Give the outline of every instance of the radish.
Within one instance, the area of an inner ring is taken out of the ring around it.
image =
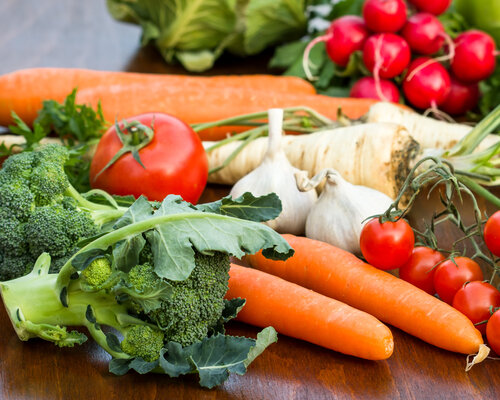
[[[375,79],[372,77],[363,77],[356,82],[352,87],[350,93],[350,97],[359,98],[370,98],[397,103],[399,102],[399,91],[396,85],[392,82],[388,80],[379,80],[379,85],[377,85]]]
[[[430,108],[437,112],[437,106],[439,106],[445,101],[450,89],[450,77],[446,69],[439,63],[428,57],[421,57],[412,61],[403,82],[403,91],[408,101],[414,106],[421,109],[426,109]],[[424,64],[426,66],[419,67]]]
[[[451,81],[450,90],[445,100],[440,107],[443,111],[451,115],[462,115],[475,107],[478,101],[480,93],[479,88],[477,83],[468,84],[460,82],[452,76]]]
[[[407,11],[405,2],[402,0],[368,0],[364,3],[362,13],[366,24],[369,29],[375,32],[398,32],[405,24]]]
[[[411,56],[409,45],[402,37],[392,33],[381,33],[370,36],[366,41],[363,48],[363,60],[366,66],[373,74],[375,78],[379,77],[384,78],[392,78],[402,73],[409,64]]]
[[[325,34],[316,38],[309,43],[304,52],[303,59],[303,65],[305,73],[309,80],[313,80],[309,67],[309,54],[313,46],[320,42],[325,42],[326,50],[329,57],[335,64],[344,67],[348,64],[351,54],[355,51],[362,49],[365,42],[369,35],[368,30],[363,19],[359,16],[347,15],[334,20]]]
[[[427,13],[418,13],[409,17],[401,33],[403,37],[408,43],[412,51],[424,55],[430,55],[435,53],[440,50],[445,40],[446,33],[440,21],[433,14]]]
[[[450,5],[452,0],[409,0],[409,2],[415,6],[419,11],[426,12],[436,15],[440,15],[446,11]],[[478,1],[476,0],[470,0],[473,1]]]
[[[487,78],[494,72],[496,64],[496,57],[497,53],[495,49],[495,43],[492,37],[486,33],[478,30],[469,30],[458,35],[455,41],[455,55],[451,63],[451,69],[456,78],[462,82],[471,83],[475,83]]]

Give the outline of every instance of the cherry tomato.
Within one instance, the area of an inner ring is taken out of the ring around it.
[[[433,281],[436,268],[437,265],[444,260],[444,256],[439,252],[430,248],[418,246],[414,248],[409,260],[399,269],[399,277],[404,280],[423,290],[432,295],[435,293],[434,283]]]
[[[410,256],[414,246],[414,234],[409,224],[402,219],[395,222],[388,221],[380,223],[378,218],[374,218],[363,227],[360,238],[360,243],[361,251],[367,262],[377,268],[385,270],[395,269],[406,263]]]
[[[137,121],[148,127],[152,127],[154,131],[153,139],[137,152],[144,167],[136,160],[130,152],[124,154],[111,166],[100,173],[117,152],[122,148],[122,144],[117,134],[115,125],[104,134],[99,143],[91,164],[90,175],[91,187],[102,189],[112,194],[121,195],[132,195],[136,197],[144,195],[150,200],[162,201],[169,194],[179,194],[185,201],[196,203],[205,187],[208,174],[208,160],[202,144],[196,133],[186,124],[173,116],[161,113],[150,113],[133,117],[125,120],[129,123]],[[123,122],[120,128],[123,132]]]
[[[485,242],[488,248],[495,256],[500,257],[500,210],[494,213],[487,221],[484,228],[484,236]]]
[[[496,310],[491,316],[488,321],[486,328],[486,335],[488,343],[492,350],[498,355],[500,355],[500,310]]]
[[[466,282],[483,280],[483,274],[479,265],[471,259],[466,257],[455,257],[455,263],[449,259],[439,265],[436,270],[434,276],[434,285],[437,293],[442,300],[449,304],[451,304],[456,293]]]
[[[488,283],[480,281],[474,281],[465,284],[462,288],[458,290],[454,297],[452,306],[468,317],[474,324],[490,319],[490,307],[500,307],[500,293],[495,287]],[[486,324],[480,324],[475,326],[482,334],[486,334]]]

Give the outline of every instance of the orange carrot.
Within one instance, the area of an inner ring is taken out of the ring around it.
[[[372,360],[380,360],[387,359],[393,353],[393,338],[390,329],[372,316],[342,303],[269,274],[231,263],[229,286],[229,290],[225,298],[229,299],[239,297],[246,299],[246,304],[238,314],[237,319],[244,322],[261,327],[272,326],[280,333],[303,340],[349,355]]]
[[[151,89],[158,90],[162,88],[175,86],[183,88],[188,91],[203,91],[207,88],[221,88],[234,87],[240,89],[250,89],[292,93],[312,94],[316,91],[311,84],[297,77],[286,77],[266,75],[229,75],[208,77],[110,71],[100,71],[84,69],[58,68],[34,68],[21,70],[0,76],[0,125],[6,125],[11,122],[10,115],[10,110],[16,111],[27,123],[31,124],[41,106],[43,100],[51,99],[60,102],[77,86],[80,90],[102,86],[140,84],[144,92],[138,97],[132,100],[142,103]],[[194,104],[190,106],[194,108],[200,106]]]
[[[266,111],[271,108],[279,108],[307,106],[333,120],[337,118],[337,113],[339,106],[349,118],[358,118],[365,114],[376,101],[372,99],[336,98],[326,96],[279,92],[248,89],[236,89],[232,87],[218,88],[207,88],[202,90],[179,86],[167,87],[151,87],[146,84],[134,84],[130,85],[111,85],[82,90],[77,95],[78,103],[97,105],[98,100],[101,100],[104,115],[108,122],[147,112],[163,112],[171,114],[189,124],[215,121],[250,113]],[[200,131],[199,135],[202,140],[219,140],[225,137],[229,132],[239,132],[249,127],[218,127]]]
[[[286,261],[273,261],[265,258],[260,254],[247,256],[246,261],[255,268],[280,277],[346,303],[425,341],[441,348],[460,353],[469,354],[478,352],[484,348],[482,336],[467,317],[447,304],[406,282],[388,273],[368,265],[350,253],[323,242],[293,235],[283,235],[296,253]]]

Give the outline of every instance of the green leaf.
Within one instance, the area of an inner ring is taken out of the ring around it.
[[[159,209],[155,212],[155,216],[180,214],[180,218],[174,218],[170,221],[163,223],[146,233],[146,237],[151,246],[154,257],[155,271],[162,278],[178,281],[187,279],[195,265],[193,248],[202,253],[208,254],[214,251],[219,251],[240,258],[246,253],[254,253],[262,249],[268,249],[275,258],[286,258],[294,252],[285,240],[278,235],[270,228],[262,224],[230,217],[196,210],[188,203],[179,201],[179,196],[167,196]]]
[[[274,193],[258,197],[253,196],[249,191],[234,200],[231,196],[227,196],[215,202],[198,205],[195,207],[201,211],[209,212],[257,222],[261,222],[271,220],[277,217],[282,212],[282,206],[279,197]]]
[[[106,335],[106,342],[110,349],[116,352],[122,352],[122,351],[118,337],[114,334],[110,332],[109,331]]]
[[[230,300],[224,299],[224,308],[221,317],[215,326],[210,329],[210,335],[219,334],[224,334],[225,332],[224,324],[230,320],[236,317],[239,312],[243,307],[246,301],[247,300],[239,298],[235,298]]]
[[[134,360],[132,359],[118,359],[114,358],[110,361],[109,366],[109,372],[120,376],[126,374],[130,369],[130,363]]]
[[[156,368],[159,364],[158,360],[152,362],[148,362],[143,359],[140,357],[136,357],[128,364],[129,368],[134,370],[140,374],[145,374],[152,371],[152,370]]]
[[[194,368],[192,363],[189,358],[189,353],[186,352],[179,343],[173,342],[168,342],[165,347],[165,348],[160,351],[159,365],[165,373],[171,377],[176,377],[193,372]]]
[[[212,51],[206,50],[199,51],[179,51],[175,53],[177,58],[183,66],[185,68],[189,71],[196,72],[202,72],[212,68],[217,57],[216,53]]]
[[[128,287],[118,287],[114,289],[115,293],[119,295],[125,294],[126,295],[140,305],[142,310],[146,313],[148,313],[159,308],[165,300],[170,299],[172,294],[172,286],[165,281],[161,280],[153,287],[143,291],[139,291]]]
[[[119,269],[125,272],[129,272],[131,268],[138,264],[140,254],[146,242],[141,233],[136,235],[133,235],[117,243],[113,249],[113,256]],[[118,229],[131,224],[148,219],[153,215],[153,209],[151,205],[144,196],[141,196],[129,207],[122,217],[115,222],[114,229]]]
[[[287,69],[296,62],[296,60],[300,58],[304,52],[304,51],[307,46],[307,41],[300,40],[291,42],[278,47],[275,52],[269,63],[269,68]]]
[[[267,327],[262,331],[257,334],[257,339],[254,346],[250,350],[247,358],[245,361],[245,368],[252,362],[272,343],[276,343],[278,339],[276,330],[272,327]]]

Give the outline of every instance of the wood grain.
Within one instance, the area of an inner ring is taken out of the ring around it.
[[[195,376],[172,379],[159,375],[140,375],[133,372],[121,377],[112,376],[107,369],[108,355],[90,341],[79,347],[62,349],[42,341],[21,342],[14,333],[4,309],[0,306],[0,398],[16,400],[27,399],[143,399],[249,399],[256,400],[279,399],[460,399],[500,399],[500,362],[489,359],[465,373],[465,357],[433,347],[394,328],[395,350],[391,359],[380,362],[371,362],[350,357],[281,335],[277,344],[273,345],[249,367],[245,376],[232,375],[221,387],[211,390],[199,388]],[[71,67],[163,73],[183,71],[178,67],[167,66],[152,47],[138,48],[140,29],[134,26],[116,22],[107,13],[104,0],[71,1],[57,0],[1,0],[0,5],[0,74],[23,68],[45,66]],[[246,60],[225,56],[211,73],[248,73],[264,71],[270,53]],[[431,215],[438,199],[421,196],[411,216],[412,222],[419,224]],[[254,337],[258,329],[239,323],[231,323],[229,333]],[[202,201],[214,200],[227,193],[228,187],[210,186],[204,193]],[[444,226],[439,231],[440,238],[449,243],[457,236],[452,228]],[[490,213],[495,210],[491,205],[481,204]]]

